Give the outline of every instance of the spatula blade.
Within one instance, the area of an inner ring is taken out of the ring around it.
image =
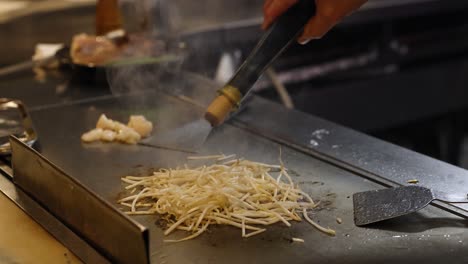
[[[420,186],[405,186],[403,187],[393,188],[369,191],[357,193],[353,195],[354,213],[354,221],[357,226],[361,226],[389,219],[415,212],[427,206],[434,198],[431,190]]]

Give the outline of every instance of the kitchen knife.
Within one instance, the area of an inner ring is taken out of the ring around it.
[[[222,123],[231,112],[238,108],[243,98],[247,96],[255,83],[267,68],[301,35],[306,24],[316,14],[316,6],[314,0],[301,0],[281,15],[277,20],[263,35],[256,46],[234,76],[223,88],[219,90],[219,94],[207,109],[205,116],[212,126],[216,126]]]
[[[184,124],[176,129],[172,129],[145,140],[141,143],[159,147],[166,147],[191,152],[195,152],[205,141],[214,126],[220,125],[231,112],[238,107],[242,99],[246,97],[255,83],[272,62],[276,59],[299,37],[308,21],[315,15],[316,8],[314,0],[301,0],[283,14],[277,20],[263,35],[256,46],[245,61],[240,67],[235,75],[223,88],[219,90],[219,94],[211,103],[204,114],[198,118]],[[174,108],[175,113],[174,117],[178,115],[178,109]],[[196,106],[193,106],[195,111]]]

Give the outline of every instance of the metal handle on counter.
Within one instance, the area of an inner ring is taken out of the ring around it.
[[[29,114],[25,105],[19,100],[12,99],[6,98],[0,98],[0,110],[17,109],[19,112],[22,126],[24,130],[21,135],[18,135],[19,140],[26,144],[30,146],[37,140],[37,135],[33,127],[32,120]],[[0,145],[0,155],[6,155],[11,154],[11,147],[9,142]]]

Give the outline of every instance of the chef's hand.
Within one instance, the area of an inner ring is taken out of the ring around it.
[[[332,28],[336,24],[346,16],[356,10],[368,0],[315,0],[316,2],[317,9],[316,14],[308,23],[305,28],[303,34],[299,37],[298,41],[303,44],[314,38],[320,38]],[[275,20],[278,17],[290,7],[297,3],[298,0],[265,0],[263,9],[264,13],[264,21],[262,27],[264,29],[268,28]],[[307,0],[310,1],[315,1],[313,0]]]

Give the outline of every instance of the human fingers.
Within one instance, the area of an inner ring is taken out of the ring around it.
[[[266,0],[264,6],[264,20],[262,25],[262,29],[266,29],[282,14],[292,6],[297,3],[298,0]]]
[[[316,0],[317,7],[317,11],[316,15],[312,18],[306,26],[302,35],[298,40],[301,43],[305,43],[312,39],[316,38],[320,38],[329,31],[329,30],[346,16],[353,12],[363,5],[368,0],[345,0],[347,1],[339,0]]]

